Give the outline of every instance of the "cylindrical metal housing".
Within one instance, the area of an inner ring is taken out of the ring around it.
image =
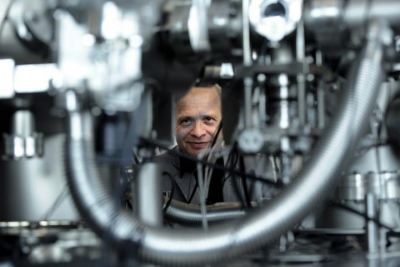
[[[207,9],[207,19],[206,24],[208,32],[208,40],[211,50],[203,52],[213,53],[217,52],[230,54],[231,50],[240,45],[239,38],[241,35],[241,26],[240,6],[232,1],[223,1],[217,0],[211,2],[210,6]],[[169,38],[172,47],[177,55],[183,56],[194,55],[197,50],[193,45],[196,27],[192,26],[199,21],[193,21],[191,8],[192,9],[191,1],[187,2],[181,2],[174,7],[170,14],[166,25],[170,33]]]
[[[32,112],[28,110],[21,110],[14,113],[12,120],[12,129],[11,134],[3,134],[4,141],[5,147],[4,156],[9,159],[18,159],[23,157],[30,158],[38,156],[40,157],[43,156],[44,151],[43,138],[43,134],[35,132],[35,118]]]
[[[337,198],[341,200],[356,200],[360,201],[365,199],[365,195],[369,193],[375,194],[378,198],[383,200],[396,199],[400,199],[400,175],[396,172],[384,172],[380,174],[373,173],[363,174],[354,174],[346,176],[342,179],[339,186],[337,190]]]
[[[161,225],[163,220],[162,215],[162,202],[161,179],[161,173],[160,168],[158,164],[149,162],[142,165],[137,168],[137,174],[135,178],[134,185],[134,195],[133,193],[134,201],[134,211],[141,220],[146,223],[156,226]]]
[[[394,0],[350,0],[346,1],[342,0],[313,0],[306,1],[304,11],[304,19],[307,32],[312,34],[319,44],[326,49],[332,48],[331,50],[337,52],[342,48],[349,44],[349,40],[353,41],[353,45],[362,46],[362,37],[366,30],[365,27],[369,21],[377,19],[383,19],[388,22],[391,27],[397,31],[400,29],[400,18],[399,14],[400,6],[400,1]],[[358,37],[354,38],[348,38],[348,33],[354,30]]]

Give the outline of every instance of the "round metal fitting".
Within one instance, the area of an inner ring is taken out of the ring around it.
[[[32,112],[28,110],[20,110],[15,112],[12,119],[12,129],[10,134],[3,134],[4,142],[4,155],[3,155],[5,159],[15,159],[24,158],[41,157],[43,154],[43,134],[35,132],[35,120],[34,116]]]
[[[253,129],[245,129],[240,135],[238,139],[238,141],[239,149],[243,151],[245,153],[250,153],[248,154],[256,153],[260,152],[264,145],[264,139],[263,135],[260,130],[252,128]]]
[[[17,159],[24,158],[43,157],[43,134],[39,133],[34,133],[30,136],[12,135],[5,134],[3,135],[5,147],[4,156],[5,159]]]
[[[253,0],[250,5],[249,10],[249,19],[256,32],[270,40],[270,41],[277,42],[281,40],[295,29],[296,25],[300,20],[302,7],[302,1],[294,0]]]

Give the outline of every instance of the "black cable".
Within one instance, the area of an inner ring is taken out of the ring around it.
[[[232,178],[232,183],[234,190],[234,191],[240,202],[243,207],[247,207],[247,205],[246,201],[244,197],[240,192],[239,186],[237,182],[236,176],[233,173],[231,180]]]
[[[126,199],[126,204],[131,211],[133,210],[133,207],[131,202],[129,201],[131,200]]]
[[[215,144],[218,138],[219,133],[221,132],[222,126],[222,120],[219,125],[215,135],[214,136],[211,146],[211,148],[214,147]]]
[[[140,161],[136,153],[134,152],[136,151],[132,151],[132,156],[134,164],[135,165],[140,165],[141,162]]]
[[[221,181],[221,185],[223,189],[225,182],[229,180],[230,177],[232,177],[232,183],[234,191],[239,201],[243,207],[246,207],[246,202],[243,196],[240,192],[239,186],[237,182],[235,174],[231,172]],[[226,164],[227,167],[234,168],[236,165],[238,161],[239,156],[239,152],[237,148],[237,143],[234,143],[234,144],[231,151],[228,156],[228,158]]]
[[[229,154],[227,161],[226,166],[230,166],[232,169],[237,164],[239,156],[238,155],[238,151],[237,153],[236,148],[237,144],[235,143],[230,153]],[[229,179],[232,174],[231,171],[224,179],[222,182],[222,185]],[[235,159],[232,158],[235,157]]]
[[[175,189],[175,184],[174,179],[171,174],[167,172],[163,172],[162,175],[166,175],[170,178],[171,184],[171,193],[167,202],[164,208],[163,209],[163,213],[165,214],[171,203],[174,195]]]
[[[237,182],[235,174],[231,173],[230,173],[224,181],[223,183],[224,183],[228,180],[229,176],[231,177],[233,178],[231,178],[234,191],[240,202],[243,207],[247,207],[246,202],[243,196],[240,192],[239,186]],[[237,144],[235,143],[229,156],[228,161],[229,161],[230,156],[232,155],[236,156],[236,160],[234,164],[230,166],[234,168],[236,166],[238,158],[239,158],[239,152],[237,148]],[[229,163],[229,162],[227,162],[227,167]]]
[[[358,215],[365,218],[367,220],[373,221],[375,223],[379,226],[388,230],[391,232],[395,232],[395,230],[389,226],[386,225],[378,220],[374,218],[369,217],[368,215],[355,209],[344,204],[334,202],[330,202],[329,204],[348,211]]]
[[[172,150],[167,146],[156,140],[149,139],[145,138],[142,137],[141,139],[144,144],[147,144],[154,147],[158,147],[163,149],[167,151],[172,155],[174,156],[178,156],[191,161],[212,167],[212,168],[232,173],[232,174],[239,175],[239,176],[244,175],[247,179],[251,179],[265,183],[277,187],[283,187],[283,185],[280,181],[274,182],[267,180],[269,178],[273,180],[272,178],[268,177],[264,178],[248,173],[242,173],[238,171],[231,167],[231,168],[224,167],[207,161],[202,159],[199,159],[191,155],[176,151]]]
[[[55,200],[52,205],[45,214],[42,219],[42,221],[47,221],[49,218],[54,212],[61,204],[66,198],[68,195],[68,185],[66,184],[63,189]]]
[[[280,168],[279,168],[277,163],[276,158],[277,157],[273,156],[273,163],[277,174],[281,174],[281,172]]]
[[[243,184],[244,197],[246,202],[246,205],[249,209],[251,206],[251,202],[248,189],[245,175],[241,175],[241,179]],[[239,163],[239,167],[242,174],[246,173],[245,172],[245,169],[244,158],[241,154],[240,156]]]

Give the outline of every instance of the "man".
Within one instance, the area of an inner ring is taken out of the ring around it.
[[[197,156],[209,149],[222,118],[221,109],[220,88],[214,87],[194,87],[181,99],[177,102],[175,107],[176,119],[176,140],[180,151],[190,155]]]
[[[175,133],[177,145],[172,151],[197,157],[202,156],[210,149],[213,141],[222,140],[222,133],[217,137],[215,136],[222,121],[221,104],[221,88],[217,85],[212,86],[198,87],[194,87],[182,98],[175,103],[175,116],[176,126]],[[173,155],[170,151],[155,157],[154,161],[162,164],[163,188],[165,195],[169,197],[173,187],[174,191],[173,199],[183,202],[193,204],[200,204],[198,184],[198,172],[196,162],[180,157]],[[256,184],[252,181],[247,181],[245,190],[244,181],[240,176],[229,174],[217,169],[213,169],[210,184],[205,186],[209,189],[206,198],[206,204],[212,204],[220,202],[244,202],[246,198],[245,192],[247,192],[249,200],[259,199],[262,195],[262,184]],[[260,156],[257,160],[257,164],[251,163],[256,167],[255,171],[261,174],[264,172],[262,166],[267,166],[268,158]],[[227,165],[228,158],[219,159],[214,163],[221,166]],[[234,159],[230,164],[235,164],[240,161]],[[202,175],[204,179],[204,171]]]
[[[197,157],[204,154],[210,148],[215,136],[222,119],[221,108],[221,90],[218,85],[203,87],[194,87],[182,98],[175,103],[175,117],[176,127],[175,131],[177,146],[173,150]],[[155,162],[159,162],[162,164],[164,184],[163,189],[164,192],[170,192],[173,185],[175,188],[173,198],[183,202],[195,204],[199,203],[198,177],[197,165],[195,162],[179,157],[173,155],[167,152],[155,158]],[[209,193],[207,197],[207,204],[210,204],[223,201],[222,182],[224,171],[214,170],[209,187]],[[222,159],[215,164],[223,165]],[[173,180],[174,185],[170,184]]]

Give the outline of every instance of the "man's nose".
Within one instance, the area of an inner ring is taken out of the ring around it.
[[[194,136],[194,137],[199,138],[206,134],[206,131],[203,124],[200,122],[196,122],[196,123],[190,133]]]

